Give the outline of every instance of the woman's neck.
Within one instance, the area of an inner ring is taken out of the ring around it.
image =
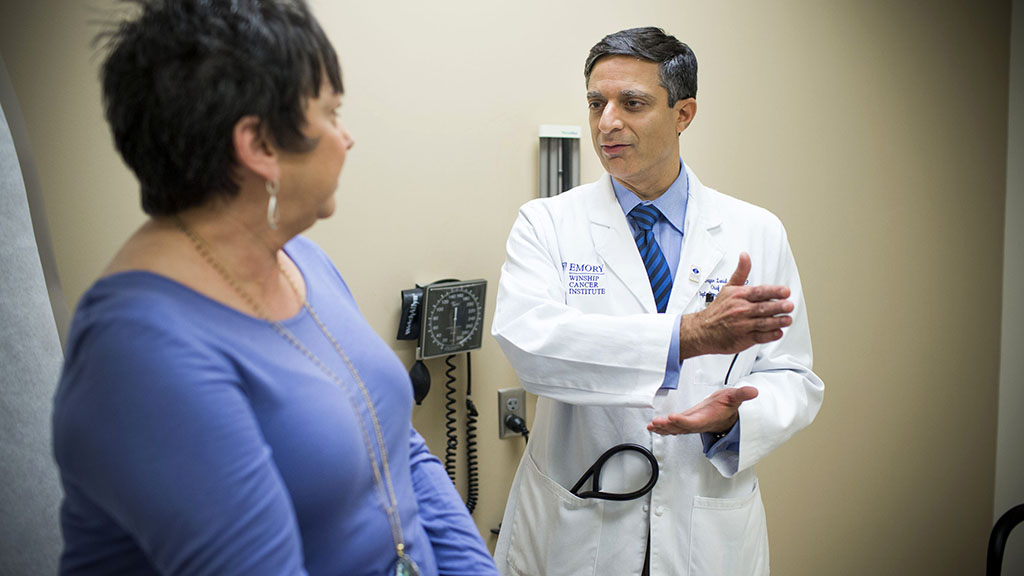
[[[253,284],[257,286],[269,283],[274,284],[280,268],[279,259],[284,243],[263,221],[254,221],[244,213],[220,208],[188,210],[170,218],[158,220],[158,225],[177,227],[179,222],[196,235],[207,245],[212,254],[226,269],[227,273],[242,285]]]

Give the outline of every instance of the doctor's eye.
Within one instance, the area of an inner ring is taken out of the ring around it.
[[[641,100],[627,100],[625,104],[627,109],[632,110],[637,110],[643,107],[645,103]]]
[[[588,108],[592,111],[601,110],[604,106],[604,102],[595,100],[588,102]]]

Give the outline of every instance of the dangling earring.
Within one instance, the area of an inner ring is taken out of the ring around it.
[[[269,196],[267,212],[267,221],[271,230],[275,230],[278,228],[279,218],[279,213],[277,205],[277,197],[279,189],[278,183],[270,180],[266,181],[266,190]]]

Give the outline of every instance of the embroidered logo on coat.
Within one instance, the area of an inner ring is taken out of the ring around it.
[[[605,272],[602,265],[598,265],[568,262],[562,262],[563,269],[568,273],[568,295],[603,295],[606,293],[605,282]]]

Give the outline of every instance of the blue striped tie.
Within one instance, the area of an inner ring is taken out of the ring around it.
[[[636,235],[635,240],[649,277],[655,301],[659,313],[665,313],[672,288],[672,278],[668,264],[656,240],[652,229],[660,214],[657,208],[652,205],[639,204],[629,212],[640,232]]]

